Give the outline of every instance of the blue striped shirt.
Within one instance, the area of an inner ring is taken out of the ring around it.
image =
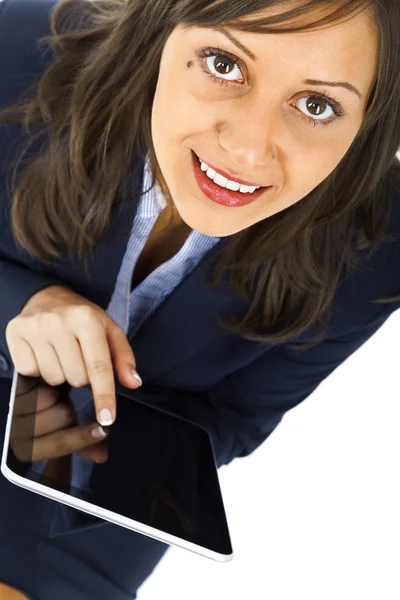
[[[220,238],[208,236],[199,232],[192,230],[179,252],[157,268],[138,286],[131,292],[131,282],[134,268],[150,233],[160,213],[168,204],[157,182],[150,191],[152,179],[149,156],[147,156],[144,167],[143,187],[142,191],[149,190],[141,196],[136,216],[133,222],[130,237],[109,305],[106,311],[108,315],[112,317],[123,330],[129,339],[135,334],[143,323],[155,310],[159,305],[191,271],[211,248],[219,242]]]

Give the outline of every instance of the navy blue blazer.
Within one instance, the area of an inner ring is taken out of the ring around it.
[[[205,261],[227,240],[223,238],[166,299],[130,341],[144,385],[132,394],[205,426],[212,436],[218,464],[226,464],[236,457],[246,456],[256,449],[274,430],[286,412],[307,398],[322,381],[376,332],[400,303],[373,304],[373,300],[381,296],[393,295],[400,290],[400,239],[382,245],[349,277],[340,281],[335,298],[333,314],[325,339],[313,348],[299,352],[287,349],[288,344],[308,341],[315,330],[311,328],[287,344],[262,344],[245,340],[222,329],[215,320],[218,314],[245,314],[247,306],[230,288],[226,280],[218,291],[211,290],[205,279]],[[85,276],[82,266],[63,257],[53,265],[47,265],[34,259],[16,245],[11,232],[9,211],[10,199],[6,185],[9,168],[5,163],[12,147],[23,134],[21,124],[0,125],[0,377],[12,378],[13,367],[5,336],[7,323],[18,314],[31,296],[45,287],[54,284],[66,285],[106,310],[111,297],[128,240],[137,203],[130,201],[113,208],[109,232],[99,244],[90,262],[89,279]],[[38,79],[51,58],[48,48],[35,45],[38,38],[49,33],[48,18],[55,0],[6,0],[0,4],[0,108],[17,100],[24,89]],[[400,193],[393,188],[391,217],[387,231],[396,234],[400,231]],[[131,183],[141,190],[143,165],[136,159],[132,162]]]

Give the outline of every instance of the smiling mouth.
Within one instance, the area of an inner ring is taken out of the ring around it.
[[[191,151],[193,173],[196,184],[203,194],[207,198],[215,203],[231,208],[235,208],[244,207],[254,202],[264,194],[270,194],[273,186],[262,187],[252,192],[234,191],[219,185],[207,176],[206,172],[202,170],[200,161],[194,151]]]
[[[244,181],[239,178],[232,177],[227,173],[221,170],[216,168],[208,163],[209,162],[204,161],[192,150],[194,156],[196,157],[200,164],[203,163],[214,171],[227,179],[232,182],[240,185],[244,185],[248,187],[255,187],[258,189],[266,189],[272,186],[260,186],[256,184],[249,183]]]

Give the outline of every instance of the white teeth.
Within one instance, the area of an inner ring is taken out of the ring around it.
[[[249,186],[241,185],[239,189],[240,192],[246,192],[251,193],[258,189],[256,186]]]
[[[206,175],[218,185],[224,188],[234,191],[239,191],[243,193],[251,193],[262,186],[246,186],[230,180],[221,175],[211,168],[205,163],[199,159],[201,166],[201,170],[206,173]]]
[[[240,184],[232,181],[228,181],[225,187],[230,190],[234,191],[238,191],[240,188]]]

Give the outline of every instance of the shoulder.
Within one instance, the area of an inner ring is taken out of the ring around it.
[[[389,217],[386,225],[383,230],[388,239],[379,243],[374,247],[360,251],[360,261],[353,270],[340,278],[334,301],[334,318],[332,322],[333,332],[340,333],[358,329],[370,325],[387,317],[400,308],[400,191],[396,186],[390,184],[387,189],[390,198],[389,207]],[[398,297],[395,301],[388,302],[384,299]]]
[[[21,93],[38,79],[44,71],[49,61],[50,55],[48,47],[38,44],[38,40],[42,37],[50,34],[50,13],[57,0],[1,0],[0,5],[0,79],[2,83],[0,87],[0,109],[19,101]]]

